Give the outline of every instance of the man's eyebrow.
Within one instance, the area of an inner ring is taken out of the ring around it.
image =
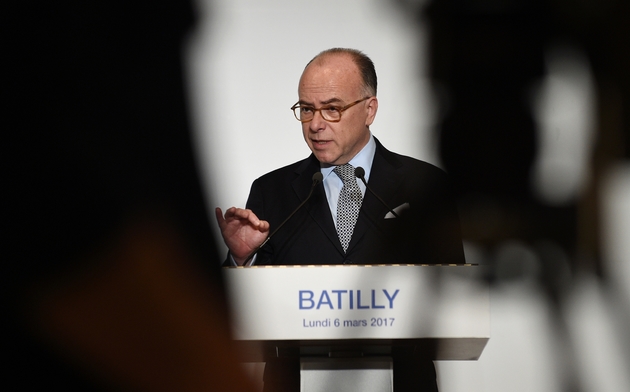
[[[342,100],[338,98],[333,98],[326,101],[322,102],[322,105],[325,105],[333,103],[337,103],[342,102]]]
[[[343,102],[341,99],[337,98],[331,98],[331,99],[324,101],[320,104],[325,105],[327,105],[333,103],[338,103]],[[314,104],[301,100],[297,102],[301,105],[314,107]]]

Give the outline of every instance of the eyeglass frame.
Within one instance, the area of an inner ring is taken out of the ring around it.
[[[333,123],[340,122],[342,117],[343,112],[359,103],[364,101],[373,97],[374,96],[368,96],[351,103],[338,109],[339,113],[339,119],[335,120],[329,120],[325,118],[321,111],[328,108],[335,107],[331,105],[325,106],[318,109],[311,107],[313,111],[313,118],[306,120],[301,120],[295,110],[301,106],[299,101],[290,108],[292,111],[296,119],[302,123],[306,123],[311,121],[314,119],[315,113],[319,111],[321,116],[325,121]]]

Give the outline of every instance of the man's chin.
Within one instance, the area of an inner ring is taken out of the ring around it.
[[[326,159],[324,158],[320,159],[320,158],[316,156],[316,157],[320,163],[321,164],[327,166],[338,166],[337,160],[331,159]]]
[[[313,153],[318,160],[321,164],[331,165],[335,165],[335,159],[330,156],[329,154],[323,153],[320,151],[313,151]]]

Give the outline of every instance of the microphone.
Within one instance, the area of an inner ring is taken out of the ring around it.
[[[370,188],[365,179],[365,170],[361,167],[360,166],[355,168],[355,176],[361,180],[366,187],[386,208],[397,218],[399,218],[399,215],[385,203],[383,199],[379,196]]]
[[[263,243],[256,248],[246,259],[243,263],[243,266],[246,266],[253,258],[258,251],[271,239],[273,235],[277,233],[280,228],[306,203],[311,197],[316,186],[323,181],[323,177],[322,172],[318,171],[313,174],[312,179],[312,183],[310,191],[307,197],[302,202],[271,234],[267,237]]]

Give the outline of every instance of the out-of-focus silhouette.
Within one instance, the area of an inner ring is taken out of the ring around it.
[[[619,1],[569,3],[561,1],[523,1],[501,2],[440,0],[431,2],[423,12],[431,23],[431,77],[445,95],[444,117],[440,127],[440,150],[443,162],[449,173],[458,184],[465,222],[464,229],[466,238],[489,244],[516,237],[530,241],[538,239],[551,239],[561,246],[571,257],[575,264],[602,275],[595,196],[597,185],[605,165],[614,160],[628,157],[628,128],[627,115],[628,77],[625,71],[629,61],[627,52],[628,28],[624,18],[628,7],[625,2]],[[572,42],[587,54],[597,87],[599,118],[597,122],[597,142],[593,150],[591,163],[593,175],[586,192],[565,206],[551,206],[531,196],[531,173],[539,142],[528,96],[533,84],[545,75],[544,52],[556,41]],[[496,219],[488,218],[494,213]]]
[[[575,281],[575,275],[594,274],[603,288],[609,283],[611,277],[602,256],[602,181],[614,164],[630,159],[630,55],[629,3],[621,0],[571,2],[559,0],[486,1],[482,0],[435,0],[428,2],[397,0],[395,4],[416,13],[419,23],[428,22],[430,29],[429,72],[441,102],[441,117],[438,125],[440,154],[444,167],[457,185],[464,240],[482,249],[485,262],[491,267],[487,278],[490,283],[533,276],[546,295],[555,317],[556,328],[571,352],[567,321],[563,317],[562,301]],[[558,42],[569,43],[584,53],[592,71],[596,94],[595,142],[588,153],[589,176],[583,188],[571,199],[562,204],[549,203],[536,196],[531,187],[533,166],[540,149],[540,131],[533,116],[532,89],[546,76],[545,55]],[[535,273],[520,264],[518,257],[497,258],[497,251],[508,241],[518,241],[531,249],[536,257]],[[564,390],[581,390],[578,378],[568,376]],[[630,349],[624,336],[617,340],[625,344],[626,360],[630,361]],[[630,314],[630,304],[624,303],[620,306]],[[568,363],[575,360],[566,355]],[[628,330],[622,324],[618,330]],[[607,298],[612,303],[619,299]]]
[[[22,3],[2,13],[12,21],[4,26],[8,33],[5,112],[10,119],[3,132],[8,139],[3,156],[5,177],[5,235],[2,260],[3,361],[6,373],[2,389],[29,390],[250,390],[248,380],[241,374],[231,345],[218,258],[199,181],[189,131],[181,61],[182,40],[195,21],[191,3],[174,1],[87,2]]]

